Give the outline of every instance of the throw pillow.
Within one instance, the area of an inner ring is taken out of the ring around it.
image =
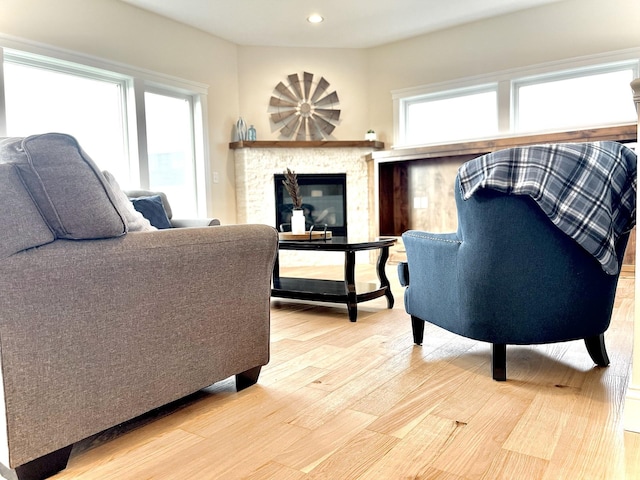
[[[131,201],[135,209],[139,212],[155,227],[159,229],[164,229],[171,228],[171,224],[168,218],[161,199],[159,195],[135,198],[131,199]]]
[[[0,258],[4,258],[23,250],[53,242],[55,238],[23,184],[15,166],[11,164],[0,164],[0,214]]]
[[[119,185],[113,174],[105,170],[102,172],[114,194],[115,201],[119,209],[123,212],[128,225],[128,232],[149,231],[157,230],[142,214],[135,209],[132,203]]]

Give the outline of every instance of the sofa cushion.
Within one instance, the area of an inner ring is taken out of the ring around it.
[[[126,220],[129,232],[146,231],[152,231],[156,229],[142,214],[135,209],[132,203],[119,185],[115,177],[109,171],[103,170],[103,174],[114,194],[116,205],[124,215]]]
[[[45,244],[54,241],[55,237],[44,220],[24,185],[15,166],[10,164],[0,164],[0,214],[0,258],[5,258],[20,251]]]
[[[57,238],[78,239],[106,238],[124,235],[127,230],[124,216],[115,205],[114,195],[101,172],[72,136],[62,134],[53,133],[33,136],[22,139],[5,139],[0,142],[0,162],[15,164],[24,183],[47,223]]]
[[[172,226],[164,208],[162,200],[159,195],[153,195],[153,196],[134,198],[130,199],[135,209],[139,212],[155,227],[159,229],[164,229],[171,228]]]

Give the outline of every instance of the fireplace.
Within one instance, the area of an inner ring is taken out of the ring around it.
[[[298,174],[297,177],[303,202],[302,206],[308,230],[312,225],[316,230],[325,226],[336,236],[347,236],[347,209],[346,174],[342,173],[330,174],[318,174]],[[275,223],[277,227],[290,224],[293,206],[291,199],[283,184],[284,174],[274,174],[275,200]]]
[[[346,176],[345,203],[346,213],[345,220],[348,224],[348,235],[352,241],[368,240],[378,235],[377,219],[374,213],[376,184],[373,165],[368,156],[373,151],[384,147],[381,142],[352,141],[319,141],[315,142],[279,141],[259,141],[255,142],[237,142],[229,146],[234,149],[237,223],[263,223],[278,227],[280,222],[276,215],[275,187],[274,176],[283,173],[288,167],[300,176],[308,174],[342,174]],[[344,252],[324,252],[316,256],[313,251],[283,251],[280,255],[281,265],[297,266],[345,264]],[[360,257],[366,257],[370,263],[374,263],[378,253],[372,251],[371,256],[366,252],[358,252]],[[310,192],[303,197],[303,202],[317,205],[306,200],[317,199]]]

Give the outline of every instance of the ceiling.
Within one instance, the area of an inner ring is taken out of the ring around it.
[[[237,44],[247,46],[273,46],[339,48],[368,48],[409,38],[445,28],[562,0],[121,0],[127,3],[197,28]],[[321,24],[311,24],[305,19],[312,13],[318,13],[326,19]]]

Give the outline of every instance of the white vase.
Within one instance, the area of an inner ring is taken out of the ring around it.
[[[240,117],[236,123],[236,135],[237,141],[242,141],[247,140],[247,133],[246,124],[242,117]]]
[[[293,214],[291,218],[291,230],[293,234],[304,234],[306,229],[305,226],[305,218],[303,212],[303,210],[299,209],[294,209]]]

